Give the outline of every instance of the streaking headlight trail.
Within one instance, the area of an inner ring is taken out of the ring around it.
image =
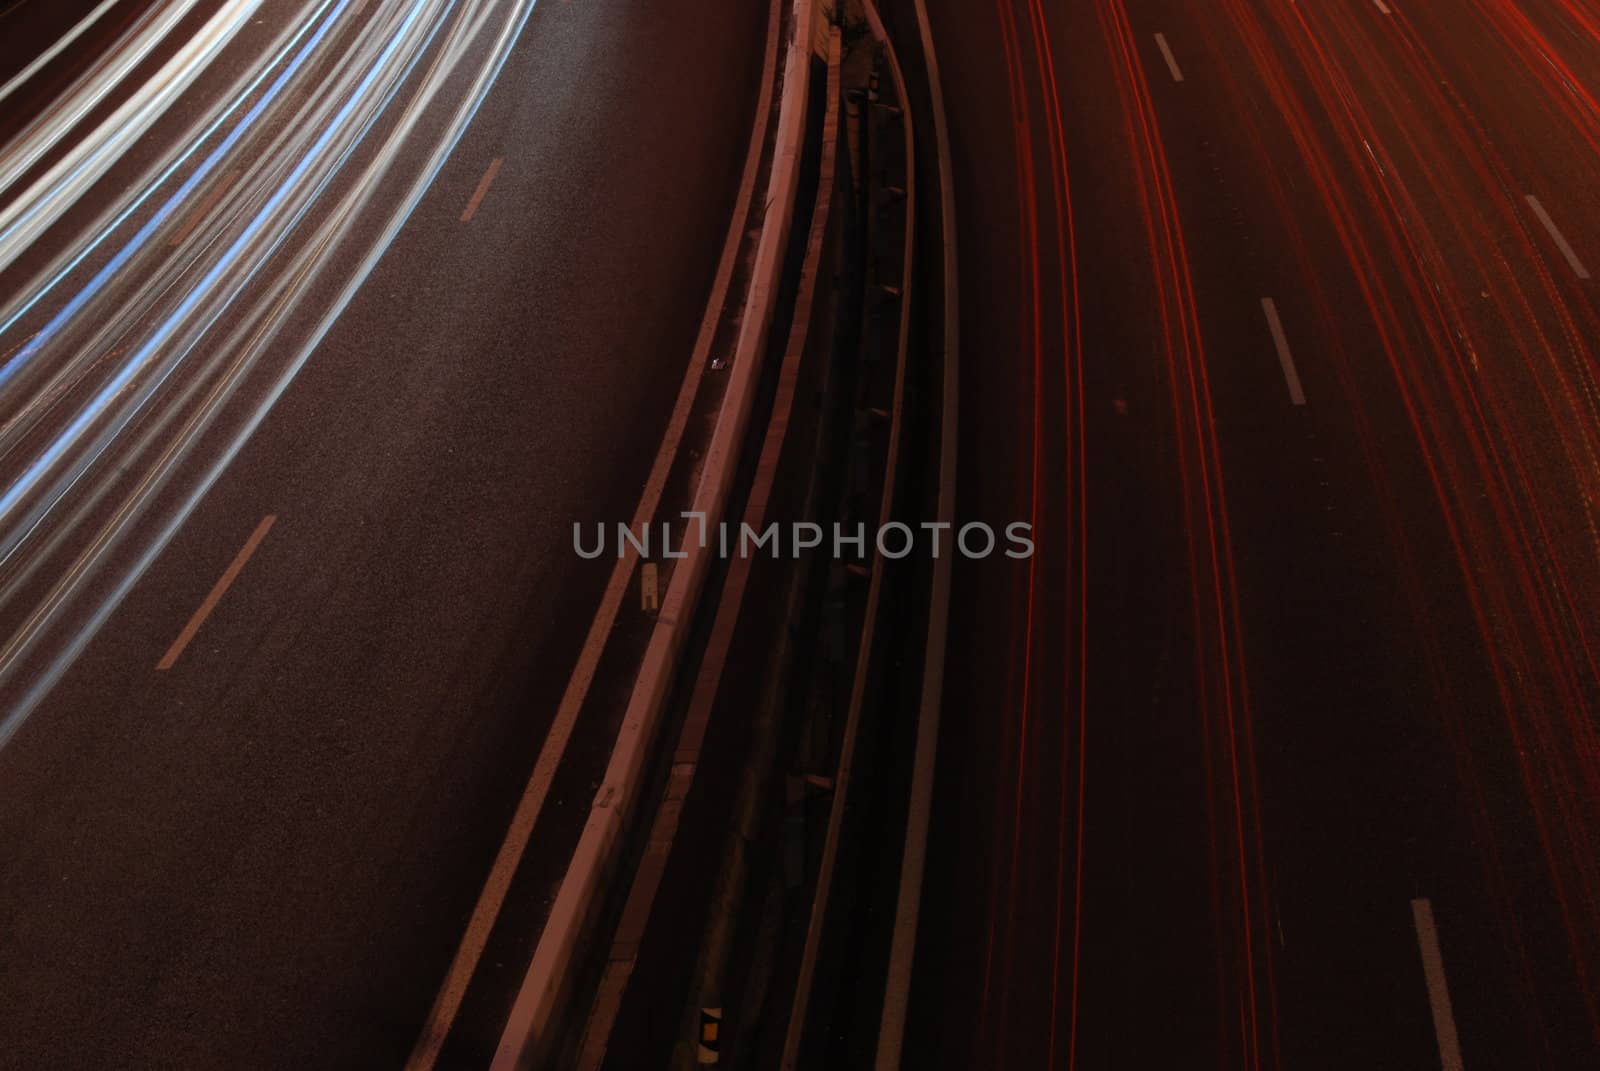
[[[61,249],[26,248],[1,261],[5,273],[36,259],[47,262],[0,325],[0,613],[18,625],[0,639],[0,745],[12,735],[184,521],[311,355],[420,201],[486,96],[533,9],[533,2],[425,0],[402,6],[327,1],[304,8],[277,32],[240,33],[235,50],[254,46],[266,61],[246,64],[246,74],[207,108],[210,71],[193,71],[183,110],[205,116],[148,171],[131,197]],[[77,194],[93,186],[98,177],[70,184]],[[29,234],[49,247],[49,226]]]

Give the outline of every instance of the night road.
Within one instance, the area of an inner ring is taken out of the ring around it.
[[[1600,1069],[1600,279],[1600,0],[703,0],[0,0],[0,1069],[782,1069],[1403,1069]],[[966,526],[1029,533],[1028,554],[969,552]],[[886,549],[888,521],[917,534],[948,524],[944,554]]]
[[[957,566],[946,718],[906,1067],[1600,1067],[1600,648],[1595,496],[1600,487],[1600,306],[1585,263],[1600,265],[1600,28],[1593,5],[1558,0],[1326,4],[929,2],[949,103],[963,267],[963,514],[1034,518],[1042,548],[1030,571]]]
[[[671,4],[509,3],[130,3],[181,19],[76,129],[16,176],[0,205],[3,383],[0,622],[0,1065],[19,1068],[400,1066],[419,1037],[563,690],[607,570],[571,555],[571,521],[631,514],[690,353],[716,266],[750,127],[766,13],[732,0],[685,21]],[[130,100],[107,134],[135,133],[130,116],[151,115],[136,142],[104,144],[88,136]],[[193,85],[169,108],[144,97],[194,70]],[[150,23],[135,19],[103,59],[117,59]],[[180,49],[214,42],[216,58],[184,64]],[[13,141],[5,172],[25,162]]]

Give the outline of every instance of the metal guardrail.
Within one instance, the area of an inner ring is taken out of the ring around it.
[[[789,610],[776,616],[784,638],[752,641],[772,645],[756,657],[765,668],[766,694],[730,696],[731,709],[714,714],[722,667],[727,661],[726,632],[744,630],[766,637],[759,620],[747,622],[738,605],[747,584],[758,584],[759,577],[743,577],[731,569],[720,590],[716,616],[707,639],[708,647],[684,715],[678,750],[673,753],[673,776],[663,786],[653,821],[646,813],[653,852],[669,852],[687,791],[685,779],[701,762],[697,744],[687,747],[708,733],[711,718],[739,715],[761,729],[752,753],[743,758],[749,769],[731,814],[720,869],[705,894],[710,907],[693,979],[684,992],[683,1027],[670,1066],[687,1066],[729,1058],[744,1066],[767,1066],[776,1059],[786,1070],[818,1066],[817,1055],[827,1043],[822,1030],[830,1010],[826,1002],[837,999],[829,979],[840,971],[834,937],[854,885],[855,855],[863,804],[852,801],[852,772],[858,760],[871,762],[873,728],[886,710],[883,684],[898,645],[896,622],[903,633],[904,617],[892,592],[903,592],[914,577],[919,591],[924,576],[931,576],[932,589],[924,675],[920,693],[907,673],[905,685],[895,685],[900,694],[922,700],[916,721],[925,728],[917,735],[918,769],[923,765],[921,753],[936,741],[949,589],[948,557],[933,565],[931,574],[893,569],[875,548],[858,564],[828,566],[832,592],[847,603],[832,632],[837,648],[825,643],[813,655],[830,665],[840,701],[808,730],[825,738],[825,752],[799,761],[807,776],[797,779],[832,796],[811,796],[816,805],[827,808],[827,830],[819,845],[802,831],[798,851],[810,859],[804,873],[816,875],[814,884],[778,865],[773,857],[763,862],[751,858],[772,852],[772,840],[762,834],[763,823],[773,821],[773,788],[786,768],[779,741],[808,711],[802,694],[785,683],[830,671],[819,665],[804,669],[807,656],[794,641],[797,614],[823,613],[802,591],[810,585],[789,579]],[[846,517],[882,527],[895,518],[910,486],[907,450],[920,441],[911,433],[922,419],[935,423],[940,446],[939,518],[954,520],[955,405],[953,344],[954,298],[947,294],[943,407],[937,418],[908,413],[914,373],[911,351],[923,305],[916,300],[914,263],[917,245],[916,125],[909,110],[911,98],[901,65],[877,12],[868,5],[866,25],[873,54],[881,59],[884,99],[867,99],[868,118],[858,140],[848,141],[841,127],[842,27],[834,25],[827,36],[830,55],[827,106],[831,122],[824,122],[817,205],[803,259],[798,246],[789,252],[799,280],[771,423],[762,447],[744,517],[759,527],[762,517],[790,516],[807,464],[798,449],[781,448],[771,461],[781,456],[785,477],[773,472],[768,459],[774,434],[781,437],[795,386],[808,399],[807,406],[821,405],[816,369],[831,363],[839,312],[827,295],[842,283],[830,249],[838,250],[837,222],[821,209],[825,197],[867,206],[869,242],[875,230],[877,241],[871,256],[879,276],[870,292],[876,313],[862,326],[861,361],[844,360],[847,391],[830,393],[828,405],[840,414],[840,426],[854,429],[833,438],[835,457],[841,457],[846,438],[854,444],[840,507]],[[619,932],[606,967],[613,982],[627,976],[616,968],[623,961],[631,971],[664,862],[650,875],[634,877],[625,909],[618,908]],[[785,872],[798,896],[788,902],[795,940],[778,964],[766,959],[746,941],[750,921],[770,916],[771,903],[762,893],[779,889]],[[612,1010],[592,1035],[586,1028],[580,1045],[590,1065],[601,1063],[614,1019]],[[920,901],[920,861],[915,876],[902,883],[893,944],[897,953],[908,944],[900,922],[908,896],[913,906]],[[844,178],[854,157],[846,152],[847,145],[863,150],[877,176],[865,179],[865,197]],[[613,850],[630,858],[643,842],[637,834],[612,834]],[[765,503],[764,474],[783,483],[782,502]],[[796,516],[812,517],[820,485],[813,482]],[[749,982],[762,992],[767,975],[777,979],[770,1002],[740,987]],[[706,1050],[701,1032],[706,1022],[715,1023],[716,1047]],[[785,393],[784,383],[792,379],[791,367],[811,369]],[[946,249],[947,288],[953,278],[953,251]],[[864,781],[855,794],[858,801],[875,798]],[[791,992],[784,974],[792,967],[796,981]],[[907,852],[918,834],[908,826]],[[747,1032],[760,1021],[761,1040]],[[856,354],[856,341],[848,341],[844,352]],[[634,812],[646,807],[637,797],[632,802]],[[884,1015],[889,1020],[891,999],[885,997]],[[837,152],[839,173],[828,163]],[[808,441],[814,429],[806,428],[800,439]],[[822,493],[831,503],[837,490]],[[756,619],[772,616],[768,606]],[[864,736],[864,749],[858,752],[857,739]],[[626,936],[621,932],[622,918],[627,917]],[[915,944],[913,916],[909,943]],[[641,761],[640,771],[656,764]],[[894,169],[883,175],[885,161]],[[735,624],[722,628],[725,617]],[[731,996],[732,1009],[722,1007]],[[777,854],[789,861],[781,846]],[[635,798],[646,790],[634,788]],[[796,609],[810,604],[810,612]],[[788,778],[792,790],[797,778]]]
[[[812,995],[833,893],[833,885],[850,799],[854,761],[878,639],[877,627],[885,577],[884,558],[874,546],[847,716],[841,738],[838,762],[832,778],[832,802],[798,976],[793,996],[780,1066],[784,1071],[798,1071],[810,1023]],[[904,174],[901,185],[874,191],[900,205],[903,214],[898,283],[879,282],[875,289],[879,300],[896,303],[899,314],[895,335],[893,381],[886,408],[875,411],[879,419],[887,415],[889,427],[877,514],[878,531],[893,520],[902,450],[907,357],[912,322],[916,207],[915,138],[901,66],[882,24],[868,4],[870,26],[887,59],[897,104],[870,101],[870,106],[892,114],[902,133]]]
[[[895,915],[877,1043],[875,1071],[898,1071],[901,1063],[922,897],[942,709],[952,578],[952,558],[945,556],[934,562],[915,751]],[[943,377],[941,393],[937,521],[954,524],[957,486],[959,398],[959,287],[953,169],[948,124],[938,62],[925,0],[913,0],[930,105],[939,188],[943,318],[940,343]]]
[[[615,867],[650,767],[648,762],[711,563],[712,550],[691,540],[671,577],[602,782],[595,793],[587,822],[541,934],[491,1066],[500,1071],[537,1065],[550,1045],[584,935],[605,899],[605,885]],[[791,34],[787,46],[763,231],[759,240],[725,400],[701,467],[692,505],[712,529],[723,521],[747,431],[774,316],[798,190],[809,97],[815,0],[792,0]]]
[[[657,776],[656,805],[616,918],[605,960],[599,967],[587,1016],[569,1048],[575,1071],[598,1071],[607,1060],[642,959],[648,987],[651,958],[660,963],[660,924],[678,907],[667,871],[696,853],[696,837],[734,817],[714,881],[699,883],[694,897],[708,909],[691,982],[672,991],[686,995],[681,1024],[665,1066],[688,1069],[718,1060],[725,1040],[737,1034],[737,1010],[724,1025],[723,995],[731,963],[743,951],[734,932],[752,867],[746,846],[757,838],[770,778],[759,773],[743,782],[734,802],[697,810],[699,794],[714,794],[728,763],[724,738],[749,731],[749,747],[738,751],[743,768],[768,772],[775,766],[785,706],[781,686],[804,653],[799,642],[812,563],[741,554],[728,560],[714,601],[708,596],[704,611],[711,616],[698,665],[686,664],[676,739],[666,777]],[[770,523],[816,516],[833,424],[828,385],[841,335],[854,320],[853,208],[841,131],[839,34],[830,26],[827,80],[819,104],[816,138],[808,138],[806,160],[815,162],[815,195],[794,226],[808,220],[802,258],[783,293],[793,293],[792,317],[774,327],[785,336],[764,427],[758,410],[759,452],[750,444],[755,463],[742,513],[742,530],[765,530]],[[641,1043],[653,1056],[660,1038]],[[642,1051],[630,1048],[622,1054],[637,1060]],[[802,168],[809,189],[813,166]],[[763,684],[751,692],[752,676]]]
[[[832,396],[837,352],[854,321],[854,208],[844,130],[841,81],[842,42],[837,27],[829,28],[827,83],[818,147],[817,189],[770,424],[746,510],[746,522],[755,528],[775,518],[819,518],[829,481],[825,475],[836,426]],[[707,896],[712,906],[690,988],[684,1029],[670,1066],[676,1069],[717,1063],[725,1052],[745,1066],[750,1054],[737,1051],[752,1008],[740,997],[733,1008],[722,1008],[729,986],[751,950],[741,945],[739,920],[762,854],[756,847],[767,817],[791,698],[785,686],[808,653],[803,641],[813,563],[759,562],[746,587],[731,570],[723,600],[742,600],[762,582],[762,565],[785,580],[763,588],[775,606],[745,606],[735,627],[765,648],[758,674],[765,682],[756,695],[729,695],[720,716],[747,717],[753,739],[745,760],[749,772],[737,795],[720,866]],[[711,1011],[717,1012],[719,1051],[708,1051],[705,1036],[694,1033]],[[715,682],[706,692],[722,690],[729,651],[716,651]]]

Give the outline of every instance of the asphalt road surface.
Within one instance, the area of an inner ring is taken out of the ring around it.
[[[630,518],[689,356],[728,224],[761,66],[765,5],[722,0],[685,7],[665,0],[381,4],[355,0],[278,4],[232,0],[138,7],[113,37],[124,44],[164,14],[190,20],[160,33],[60,139],[48,94],[35,94],[34,150],[0,193],[0,740],[0,1067],[398,1067],[413,1048],[533,761],[609,569],[571,553],[571,524]]]
[[[1579,1068],[1600,1066],[1600,560],[1594,512],[1600,485],[1600,307],[1590,270],[1600,270],[1600,18],[1581,0],[1353,0],[1349,3],[928,0],[950,111],[962,251],[962,520],[1033,520],[1041,553],[1030,563],[959,563],[939,785],[905,1067]]]

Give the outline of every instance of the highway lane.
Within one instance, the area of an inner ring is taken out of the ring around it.
[[[950,101],[963,262],[963,518],[1035,521],[1041,553],[1030,569],[960,565],[952,622],[984,622],[955,644],[906,1066],[1581,1067],[1597,1053],[1596,719],[1600,696],[1592,633],[1600,596],[1593,529],[1596,303],[1587,269],[1596,260],[1594,11],[1580,2],[1269,4],[929,4]]]
[[[119,265],[92,307],[115,315],[73,317],[35,367],[78,377],[43,410],[16,388],[7,410],[41,414],[9,447],[8,466],[41,455],[118,359],[200,295],[208,317],[172,333],[195,344],[85,459],[83,472],[16,542],[7,567],[7,632],[22,624],[67,560],[85,563],[82,584],[6,683],[9,741],[0,751],[0,992],[4,1066],[371,1066],[403,1063],[429,1009],[551,716],[608,569],[574,560],[570,524],[630,517],[702,314],[749,130],[765,13],[727,2],[685,18],[672,4],[540,3],[517,39],[518,4],[309,6],[251,25],[142,142],[18,258],[7,291],[73,249],[107,200],[156,167],[224,89],[249,79],[263,42],[303,45],[295,19],[333,17],[328,39],[351,47],[315,50],[268,101],[293,48],[112,237],[122,241],[155,219],[134,270]],[[437,74],[432,111],[377,110],[369,134],[320,179],[296,187],[297,169],[332,162],[355,104],[411,52],[422,60],[398,77],[395,99]],[[261,100],[261,123],[191,185],[200,163]],[[320,341],[316,336],[377,248],[384,254]],[[68,280],[78,286],[114,261],[110,238]],[[228,361],[271,324],[273,333],[235,381]],[[386,221],[413,189],[422,196],[392,238]],[[48,296],[15,340],[53,322]],[[125,514],[133,519],[101,553],[95,540]],[[32,686],[59,664],[65,672],[34,704]],[[242,446],[239,435],[285,382],[281,395]],[[410,11],[432,38],[400,42]],[[253,233],[250,213],[294,200],[304,213],[265,212]],[[476,84],[492,85],[468,126]],[[496,77],[494,49],[517,40]]]

